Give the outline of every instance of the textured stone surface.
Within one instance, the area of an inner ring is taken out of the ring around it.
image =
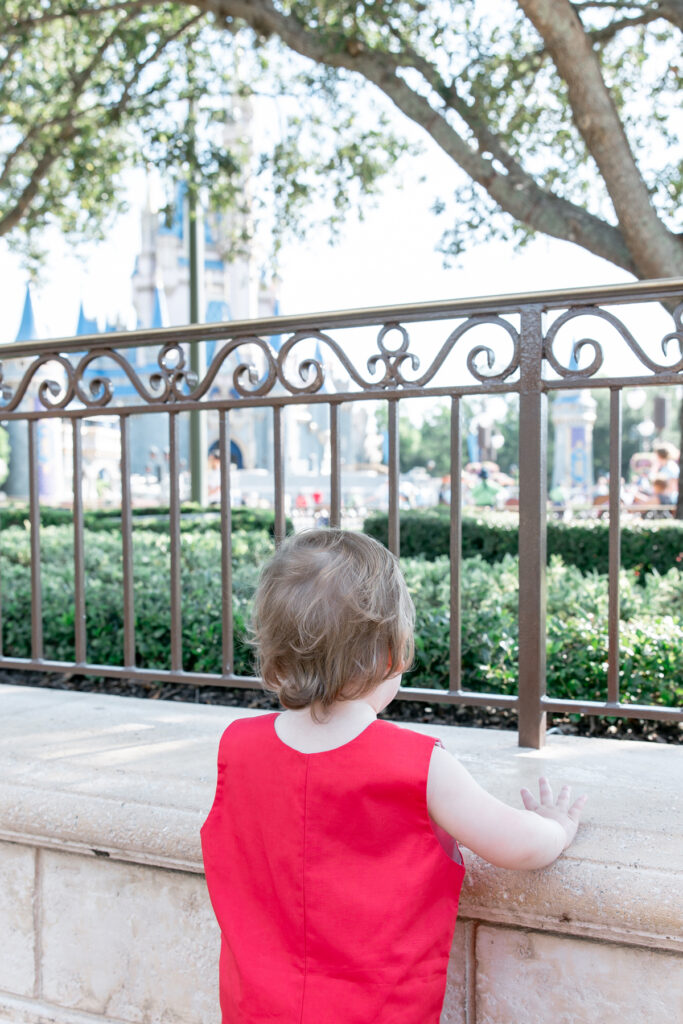
[[[201,874],[199,830],[213,799],[216,751],[221,732],[233,718],[260,712],[0,686],[0,841],[0,908],[0,1022],[19,1024],[96,1024],[104,1018],[116,1024],[216,1024],[218,935]],[[521,785],[533,786],[539,773],[570,782],[590,797],[578,840],[554,866],[539,872],[503,872],[466,853],[468,872],[461,901],[462,920],[456,931],[441,1024],[473,1024],[476,987],[477,1024],[636,1024],[677,1020],[683,999],[680,962],[665,950],[680,950],[683,823],[680,813],[681,748],[553,736],[542,752],[519,749],[514,733],[421,726],[415,729],[439,737],[489,791],[516,804]],[[41,923],[37,975],[34,980],[33,917]],[[33,902],[34,855],[40,856],[38,900]],[[476,931],[476,957],[468,959]]]
[[[118,859],[201,871],[198,829],[212,802],[217,742],[222,731],[233,718],[260,712],[0,685],[0,837],[80,852],[103,851]],[[518,748],[515,733],[415,725],[416,730],[438,736],[490,792],[517,804],[521,785],[534,786],[539,774],[573,782],[576,792],[588,791],[589,801],[577,840],[557,864],[542,872],[504,873],[471,857],[460,909],[468,917],[664,948],[681,948],[681,901],[683,829],[679,780],[683,763],[680,747],[552,735],[542,752]]]
[[[477,937],[477,1003],[476,1024],[598,1024],[655,1024],[680,1021],[683,1008],[683,977],[680,958],[671,954],[555,936],[479,926]]]
[[[34,907],[33,903],[36,850],[10,843],[0,842],[0,989],[20,995],[32,995],[34,990],[35,974],[34,941]]]
[[[217,1020],[218,931],[201,876],[45,850],[42,868],[42,997],[50,1003],[137,1024],[198,1024]]]
[[[467,998],[467,973],[468,939],[472,924],[459,921],[456,927],[453,944],[449,961],[447,987],[443,1007],[440,1024],[467,1024],[466,1010]]]
[[[70,1009],[65,1009],[41,1000],[8,995],[0,991],[0,1024],[104,1024],[105,1018],[99,1015],[95,1015]],[[106,1017],[106,1024],[129,1024],[112,1017]],[[205,1024],[218,1024],[213,1019]]]

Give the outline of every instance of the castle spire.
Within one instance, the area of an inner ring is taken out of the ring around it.
[[[18,342],[36,340],[37,336],[37,331],[34,314],[30,286],[31,285],[27,284],[21,321],[15,341]]]

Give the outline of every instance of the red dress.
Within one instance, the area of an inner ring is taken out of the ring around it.
[[[436,833],[426,806],[426,782],[435,739],[378,719],[347,744],[326,752],[303,754],[281,742],[275,730],[275,714],[237,720],[225,731],[219,747],[217,795],[201,834],[208,891],[221,929],[220,990],[222,1024],[438,1024],[445,990],[447,965],[464,872],[457,845]],[[449,844],[455,860],[444,849]]]

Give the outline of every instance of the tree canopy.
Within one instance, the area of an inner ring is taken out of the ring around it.
[[[642,278],[683,275],[680,55],[683,0],[489,0],[391,0],[179,0],[154,4],[145,0],[5,0],[0,16],[0,233],[18,247],[28,247],[51,219],[70,232],[96,231],[118,204],[120,172],[131,164],[149,163],[208,185],[217,206],[243,201],[243,166],[257,161],[278,227],[296,230],[313,196],[329,195],[332,224],[373,192],[407,146],[387,114],[392,105],[422,130],[454,162],[452,195],[435,197],[435,210],[444,220],[443,251],[458,254],[471,239],[505,232],[521,241],[536,232],[568,240]],[[264,153],[254,153],[236,124],[226,133],[225,120],[255,92],[288,96],[281,137]]]

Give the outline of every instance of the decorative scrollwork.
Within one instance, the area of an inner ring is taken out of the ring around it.
[[[360,375],[342,348],[327,334],[317,331],[296,332],[282,346],[277,360],[279,381],[293,394],[312,394],[320,390],[324,382],[324,367],[318,359],[307,357],[296,367],[301,384],[290,381],[285,372],[285,363],[296,345],[307,340],[320,342],[333,352],[352,380],[364,391],[382,391],[395,388],[421,388],[433,379],[461,337],[473,329],[486,324],[502,328],[513,341],[512,357],[498,373],[482,372],[477,364],[481,356],[485,357],[488,370],[492,370],[495,364],[495,353],[488,345],[478,345],[467,355],[467,365],[474,378],[482,382],[496,382],[506,380],[519,366],[519,334],[512,324],[500,317],[492,315],[478,315],[470,318],[453,330],[428,368],[419,378],[405,377],[403,366],[409,364],[413,374],[421,368],[418,356],[409,350],[410,337],[406,328],[396,321],[388,322],[381,327],[377,337],[378,352],[371,355],[366,362],[369,374],[376,374],[383,369],[383,374],[373,379],[366,379]],[[387,344],[387,339],[393,331],[399,334],[400,342],[394,347]]]
[[[683,362],[683,302],[674,309],[672,316],[677,330],[668,333],[661,339],[661,347],[664,355],[666,356],[668,347],[670,342],[675,340],[678,342],[679,350]]]
[[[65,408],[73,398],[74,392],[74,371],[72,366],[64,356],[57,354],[47,354],[36,359],[27,369],[18,386],[14,392],[4,381],[4,371],[0,370],[0,394],[4,403],[0,407],[4,411],[10,412],[18,407],[32,382],[43,366],[50,363],[58,363],[63,369],[66,376],[66,381],[55,380],[51,377],[38,381],[38,398],[42,405],[48,409]]]
[[[297,372],[302,384],[294,383],[288,379],[286,372],[286,363],[294,348],[302,342],[315,340],[324,344],[338,359],[352,380],[364,390],[374,389],[380,386],[366,381],[360,376],[344,351],[329,335],[319,331],[301,331],[294,334],[282,345],[277,357],[277,377],[282,385],[292,394],[312,394],[320,390],[324,383],[324,370],[321,361],[315,358],[307,357],[298,364]]]
[[[257,336],[236,338],[225,344],[215,356],[201,383],[193,371],[188,368],[186,355],[182,343],[170,342],[159,350],[157,358],[158,370],[150,374],[148,387],[128,361],[127,350],[118,351],[110,348],[92,349],[80,358],[75,367],[64,354],[51,354],[39,357],[31,363],[14,391],[5,381],[3,368],[0,363],[0,409],[9,413],[18,407],[41,369],[48,363],[57,363],[63,373],[63,380],[54,377],[38,381],[38,400],[47,409],[66,408],[74,399],[87,408],[102,408],[108,406],[116,396],[116,382],[100,370],[91,378],[88,372],[95,361],[108,360],[121,370],[143,402],[171,404],[199,400],[206,394],[227,358],[240,346],[251,345],[261,350],[266,366],[265,373],[259,374],[253,362],[242,362],[233,370],[232,381],[235,392],[244,397],[265,395],[270,391],[277,375],[274,357],[269,345]]]
[[[86,371],[95,360],[108,359],[121,369],[142,399],[149,402],[154,400],[154,396],[144,385],[139,376],[132,367],[123,353],[108,347],[102,350],[94,349],[84,355],[79,361],[74,371],[74,383],[75,393],[79,401],[88,408],[103,408],[109,404],[116,393],[116,384],[99,370],[95,377],[86,379]]]
[[[561,328],[571,321],[583,316],[597,317],[611,325],[623,339],[642,364],[655,373],[683,371],[683,303],[675,309],[673,316],[677,330],[664,336],[660,344],[665,358],[670,343],[674,340],[678,341],[680,357],[675,364],[661,364],[650,358],[636,340],[631,332],[621,320],[609,311],[598,307],[589,307],[571,308],[556,319],[546,334],[544,341],[544,357],[557,373],[563,378],[574,377],[587,378],[592,376],[602,367],[604,360],[602,345],[595,338],[583,338],[574,342],[570,359],[575,365],[564,366],[557,357],[554,351],[554,344]],[[588,347],[594,355],[588,366],[579,369],[578,364],[581,352]]]
[[[431,385],[454,351],[461,352],[472,380],[483,385],[505,383],[519,368],[523,342],[513,314],[475,313],[469,316],[460,315],[426,369],[411,346],[409,327],[397,319],[376,323],[376,347],[359,370],[348,354],[347,347],[319,328],[295,330],[275,352],[266,338],[253,334],[235,335],[220,343],[206,372],[199,378],[188,365],[188,334],[179,329],[172,340],[160,347],[149,337],[152,364],[145,373],[132,363],[132,350],[110,348],[111,340],[93,343],[86,353],[46,352],[46,345],[28,366],[21,360],[22,376],[13,393],[0,364],[0,411],[11,413],[19,407],[30,386],[40,406],[49,411],[64,409],[72,402],[85,409],[104,409],[119,401],[128,405],[131,387],[144,405],[188,406],[216,396],[215,381],[221,383],[220,393],[232,399],[266,398],[278,387],[295,396],[313,395],[325,390],[328,356],[332,356],[349,383],[344,388],[379,394],[406,389],[414,392]],[[599,333],[573,342],[569,365],[556,354],[557,337],[563,327],[583,316],[596,317],[617,332],[641,363],[654,373],[674,374],[683,370],[683,302],[673,313],[674,328],[660,340],[665,363],[647,354],[624,323],[609,310],[594,306],[572,306],[558,316],[545,334],[543,355],[560,378],[590,378],[600,370],[605,360]],[[503,356],[498,350],[496,339],[502,336],[506,347]],[[579,362],[589,354],[588,366],[579,369]],[[480,331],[474,345],[471,332]],[[102,363],[111,364],[111,369],[102,370]]]
[[[207,392],[226,360],[239,348],[245,345],[255,346],[261,352],[265,367],[264,371],[260,376],[254,362],[242,362],[233,370],[232,381],[233,389],[241,397],[263,396],[270,391],[277,377],[276,362],[271,348],[266,341],[255,335],[249,335],[233,339],[225,344],[214,357],[201,385],[193,393],[191,397],[198,398]]]
[[[492,370],[495,365],[496,356],[492,348],[487,345],[476,345],[467,355],[467,366],[471,374],[480,382],[503,382],[519,368],[520,352],[520,338],[518,332],[510,322],[498,316],[483,314],[470,317],[452,331],[436,357],[423,376],[414,382],[414,386],[424,386],[435,376],[461,337],[478,327],[487,324],[502,328],[512,340],[513,350],[510,360],[498,373],[483,373],[477,366],[478,359],[484,355],[488,371]]]
[[[366,363],[370,373],[376,372],[376,368],[379,363],[383,363],[385,372],[383,378],[375,385],[382,388],[402,386],[408,383],[402,372],[402,367],[405,362],[409,362],[413,371],[417,372],[420,365],[417,355],[408,351],[410,340],[407,330],[398,323],[388,323],[382,327],[377,338],[379,353],[371,356]],[[401,338],[401,344],[396,348],[388,348],[385,343],[385,338],[392,332],[398,332]]]

